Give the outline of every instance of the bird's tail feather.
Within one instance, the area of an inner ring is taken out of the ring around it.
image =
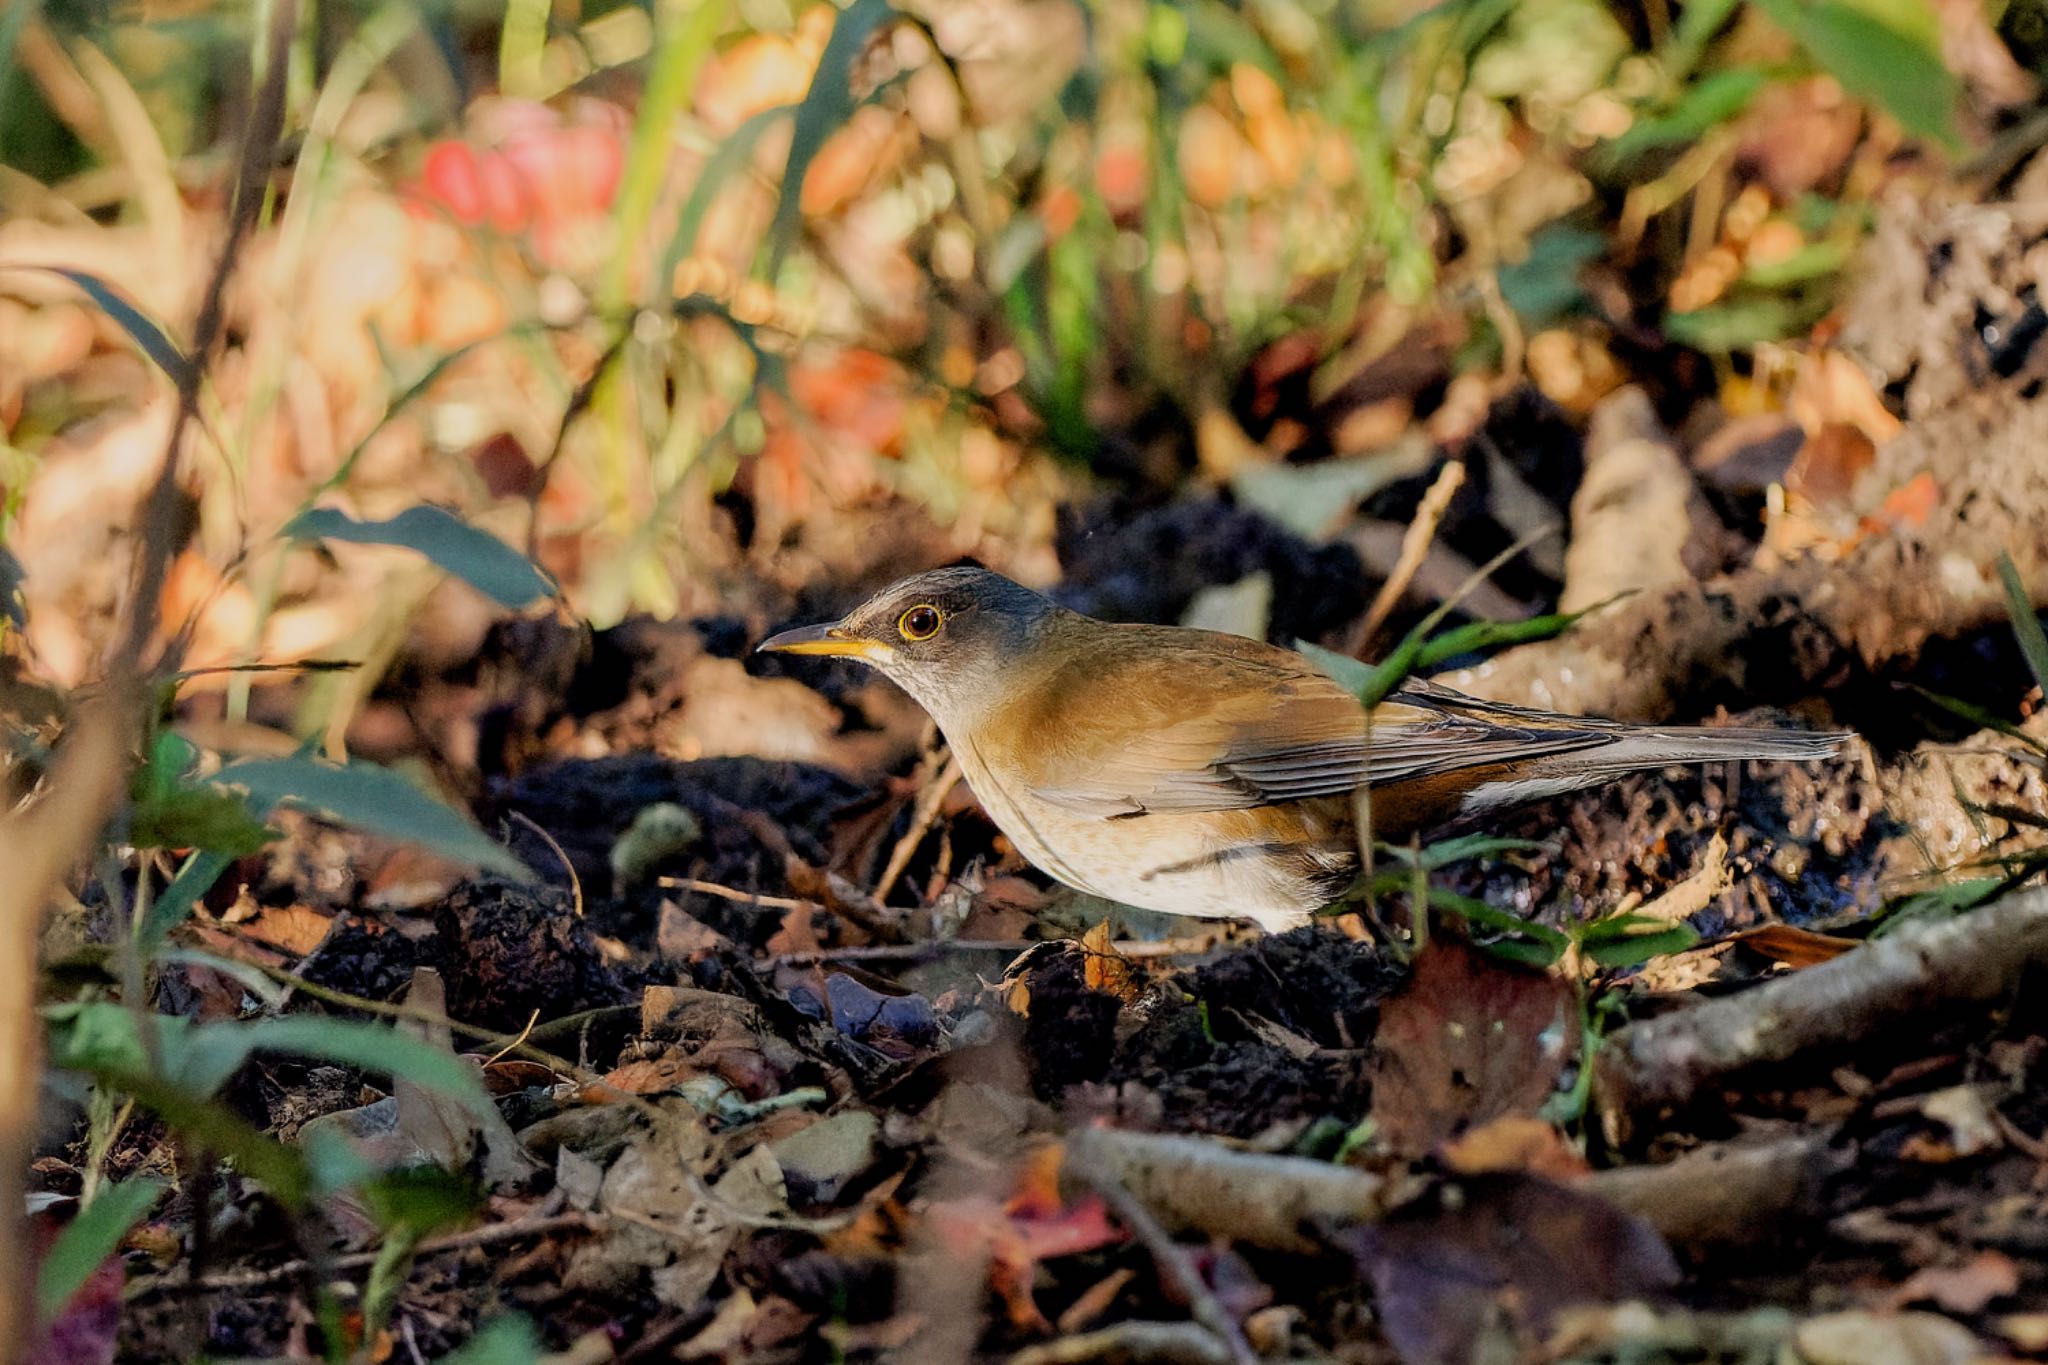
[[[1610,745],[1552,756],[1544,765],[1587,774],[1608,774],[1671,766],[1741,760],[1814,761],[1837,755],[1848,736],[1841,733],[1734,727],[1629,727]]]

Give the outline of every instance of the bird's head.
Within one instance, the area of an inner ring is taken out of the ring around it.
[[[952,720],[969,718],[1001,698],[1026,652],[1066,612],[1048,599],[994,572],[974,567],[952,567],[910,576],[880,591],[836,622],[784,631],[761,642],[759,651],[849,657],[870,664],[910,693],[943,726]]]

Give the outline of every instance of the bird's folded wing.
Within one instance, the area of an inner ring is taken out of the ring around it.
[[[1369,731],[1359,701],[1318,671],[1239,660],[1226,676],[1206,677],[1208,670],[1133,680],[1106,669],[1075,689],[1099,695],[1065,697],[1067,715],[1111,714],[1127,722],[1113,728],[1072,725],[1019,753],[1039,797],[1080,813],[1111,817],[1157,812],[1243,809],[1314,797],[1345,794],[1364,786],[1610,743],[1612,736],[1559,718],[1548,727],[1533,716],[1495,719],[1446,704],[1441,689],[1400,694],[1376,711]]]

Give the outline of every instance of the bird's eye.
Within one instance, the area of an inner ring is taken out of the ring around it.
[[[898,626],[899,633],[905,640],[914,642],[926,640],[937,634],[943,624],[943,616],[937,608],[929,605],[917,605],[905,611],[899,619]]]

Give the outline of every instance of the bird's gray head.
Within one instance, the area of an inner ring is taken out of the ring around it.
[[[1014,662],[1063,610],[1046,598],[998,574],[979,568],[955,566],[910,576],[882,590],[835,623],[785,631],[760,643],[760,651],[852,657],[870,664],[908,691],[942,725],[972,717],[1004,694],[1004,678],[1014,679]]]

